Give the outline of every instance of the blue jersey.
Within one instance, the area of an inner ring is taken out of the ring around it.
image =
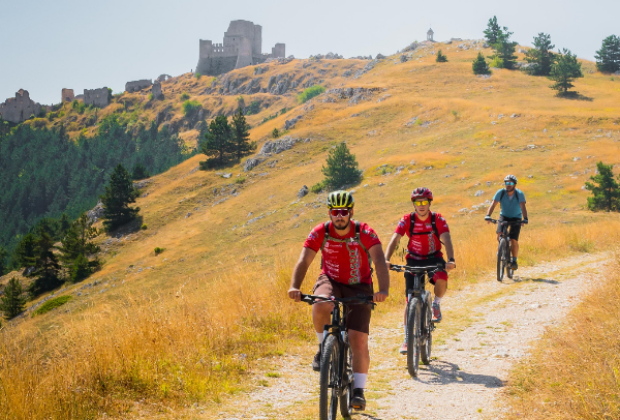
[[[525,203],[526,201],[525,197],[522,191],[515,188],[514,193],[511,198],[506,190],[502,188],[496,192],[493,200],[499,202],[501,206],[501,210],[500,215],[509,218],[522,218],[522,213],[520,203]]]

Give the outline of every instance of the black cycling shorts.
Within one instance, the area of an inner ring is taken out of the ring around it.
[[[432,266],[436,265],[440,263],[445,267],[446,261],[442,258],[431,258],[423,260],[416,260],[408,258],[406,260],[408,266],[417,267],[421,267]],[[436,279],[441,280],[448,281],[448,276],[446,270],[440,270],[435,272],[433,276],[429,276],[429,282],[434,285]],[[414,274],[409,273],[405,271],[404,275],[406,282],[405,295],[407,295],[407,290],[413,289],[414,285]]]
[[[508,230],[508,234],[509,238],[518,241],[522,224],[515,224],[513,225],[509,225]],[[502,227],[500,222],[504,221],[513,222],[521,221],[521,218],[511,218],[505,217],[500,215],[499,220],[497,224],[497,234],[501,233]]]

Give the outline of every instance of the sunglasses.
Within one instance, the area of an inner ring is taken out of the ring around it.
[[[505,182],[505,185],[509,186],[513,186],[516,184],[513,182]]]
[[[419,206],[425,206],[429,204],[429,202],[428,200],[425,200],[421,201],[414,201],[414,205]]]
[[[331,209],[330,212],[331,215],[335,217],[342,216],[340,217],[345,217],[349,215],[350,211],[349,209]]]

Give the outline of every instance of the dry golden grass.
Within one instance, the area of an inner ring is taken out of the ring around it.
[[[506,419],[563,419],[596,420],[620,418],[620,308],[620,270],[616,253],[616,264],[613,270],[604,276],[596,289],[577,307],[571,311],[561,325],[548,331],[533,350],[532,355],[518,365],[511,375],[509,391],[510,412]]]
[[[491,198],[506,173],[515,173],[527,197],[531,224],[522,230],[521,264],[530,265],[575,253],[601,251],[616,241],[620,225],[616,215],[584,211],[587,192],[580,188],[592,173],[596,159],[620,164],[616,115],[620,115],[620,92],[609,78],[590,73],[576,83],[582,94],[595,98],[592,102],[555,99],[546,79],[529,77],[518,72],[498,71],[488,80],[471,75],[471,62],[478,51],[455,52],[452,46],[441,46],[451,62],[437,65],[429,51],[418,60],[396,65],[390,58],[359,79],[336,80],[346,86],[386,87],[392,96],[379,103],[376,98],[353,105],[345,101],[324,104],[319,96],[308,103],[315,105],[289,134],[313,141],[296,145],[292,150],[276,155],[248,174],[237,164],[224,169],[234,177],[226,180],[213,171],[193,171],[205,156],[197,156],[155,177],[138,203],[148,229],[110,243],[102,236],[104,268],[91,278],[103,284],[77,295],[79,284],[65,291],[74,295],[72,302],[43,316],[12,321],[0,333],[0,419],[78,419],[104,412],[122,417],[136,399],[178,407],[190,401],[213,401],[244,386],[254,358],[288,351],[301,339],[313,338],[308,306],[291,304],[285,296],[291,269],[309,229],[325,219],[324,194],[295,198],[300,187],[321,181],[320,170],[329,149],[345,139],[365,173],[362,185],[356,187],[356,218],[371,224],[385,244],[402,214],[412,211],[408,193],[417,186],[429,186],[437,196],[432,208],[448,217],[459,269],[451,276],[450,289],[457,290],[495,267],[494,227],[483,223],[483,211],[471,208]],[[294,105],[294,96],[273,97],[259,93],[271,106],[250,119],[252,139],[262,144],[275,127],[282,128],[285,119],[302,113],[303,105],[258,127],[264,116]],[[176,96],[184,92],[217,110],[233,109],[235,96],[200,96],[210,80],[181,76],[168,83]],[[402,276],[394,276],[391,302],[378,308],[379,313],[402,305]],[[260,75],[266,78],[284,71],[308,71],[298,60]],[[331,60],[340,74],[348,67],[364,65],[356,60]],[[399,174],[380,174],[378,166],[404,167]],[[317,273],[316,262],[304,285],[308,291]],[[404,124],[415,116],[430,126]],[[180,102],[167,98],[179,113]],[[238,71],[250,78],[252,68]],[[154,247],[166,249],[156,257]],[[136,103],[145,98],[133,93]],[[234,187],[240,195],[229,195]]]

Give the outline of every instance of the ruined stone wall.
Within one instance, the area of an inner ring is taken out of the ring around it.
[[[164,98],[163,97],[163,95],[160,81],[158,79],[153,85],[151,91],[153,98],[158,99]]]
[[[125,91],[130,93],[132,92],[136,92],[149,87],[152,86],[152,80],[148,79],[149,80],[145,79],[142,80],[127,82],[125,87]]]
[[[75,98],[74,92],[73,89],[68,89],[64,88],[62,89],[61,98],[61,102],[72,102]]]
[[[14,123],[20,123],[28,119],[32,115],[37,116],[41,110],[41,105],[31,100],[28,91],[20,89],[14,98],[8,98],[5,103],[0,104],[0,114],[4,120]]]
[[[107,87],[104,87],[99,89],[84,89],[84,104],[96,106],[102,108],[106,107],[110,102],[110,93]]]

